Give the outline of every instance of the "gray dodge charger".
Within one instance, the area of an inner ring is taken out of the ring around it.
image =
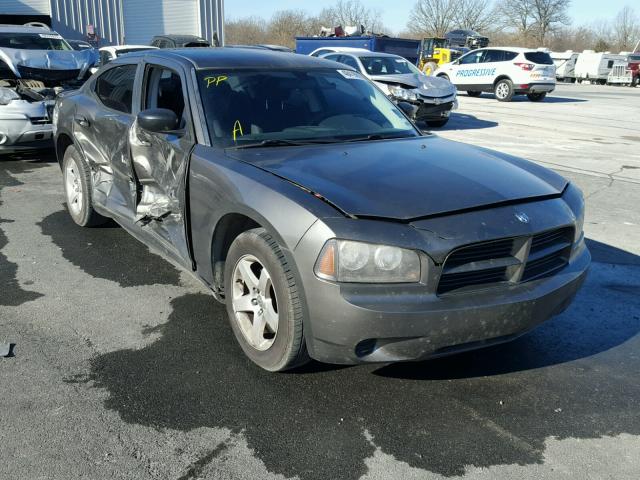
[[[557,174],[525,160],[422,133],[407,118],[408,105],[395,105],[373,84],[348,66],[312,57],[250,49],[217,49],[151,51],[124,56],[103,67],[79,90],[59,96],[54,112],[55,141],[70,215],[79,226],[91,227],[113,218],[131,234],[202,281],[226,307],[232,329],[245,354],[260,367],[274,372],[295,367],[309,360],[345,364],[425,359],[509,341],[564,310],[571,302],[585,277],[591,259],[583,238],[584,201],[579,189]]]

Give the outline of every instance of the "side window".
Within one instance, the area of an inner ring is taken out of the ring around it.
[[[157,66],[152,66],[147,69],[145,81],[145,100],[143,109],[160,108],[172,110],[178,118],[184,121],[183,116],[185,104],[184,99],[181,80],[179,74],[169,68]]]
[[[334,55],[327,55],[323,57],[324,59],[334,61],[339,62],[341,56],[337,54],[332,54]]]
[[[482,60],[483,63],[498,62],[500,62],[504,60],[504,52],[501,50],[486,50],[484,56]]]
[[[473,51],[462,57],[461,57],[459,62],[461,65],[472,64],[480,63],[484,52],[484,51],[479,50],[481,51]]]
[[[514,59],[518,56],[518,53],[516,52],[508,51],[504,51],[504,61],[510,61]]]
[[[340,57],[340,62],[344,64],[352,67],[359,71],[359,69],[356,60],[352,57],[344,55]]]
[[[322,49],[318,51],[312,54],[314,55],[311,56],[319,57],[324,54],[332,52],[330,51],[332,50]]]
[[[124,65],[115,67],[108,70],[99,76],[95,83],[95,93],[103,104],[109,108],[128,114],[132,113],[132,105],[133,89],[137,65]]]

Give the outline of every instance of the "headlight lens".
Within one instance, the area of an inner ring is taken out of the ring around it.
[[[420,257],[416,251],[392,246],[372,244],[361,242],[345,240],[332,239],[325,244],[315,265],[315,273],[321,278],[340,282],[359,283],[414,283],[420,281],[421,271]]]
[[[18,100],[21,98],[15,90],[8,88],[4,87],[0,87],[0,105],[7,105],[13,100]]]
[[[403,100],[407,100],[414,101],[418,99],[417,93],[411,90],[403,88],[399,86],[390,86],[389,89],[390,93],[395,97]]]

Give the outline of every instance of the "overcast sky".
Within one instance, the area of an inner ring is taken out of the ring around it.
[[[225,5],[225,15],[228,20],[254,15],[266,18],[270,17],[274,11],[284,9],[302,9],[312,13],[316,13],[325,6],[332,6],[336,2],[332,0],[321,0],[317,1],[301,0],[226,0]],[[627,0],[574,0],[569,11],[575,25],[586,24],[603,19],[611,19],[621,9],[626,5],[634,6],[637,1],[631,2]],[[370,8],[379,10],[382,14],[383,23],[389,28],[396,32],[403,30],[408,20],[410,11],[415,3],[415,0],[363,0],[363,4]],[[640,4],[636,10],[640,15]]]

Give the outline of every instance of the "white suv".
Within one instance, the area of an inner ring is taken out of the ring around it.
[[[444,77],[450,80],[458,90],[466,91],[469,96],[480,96],[482,92],[493,92],[498,100],[505,102],[510,101],[514,95],[525,94],[532,101],[542,101],[548,93],[553,91],[556,85],[555,68],[553,61],[549,54],[543,51],[520,48],[501,47],[473,50],[453,62],[442,65],[434,74],[439,77]]]

